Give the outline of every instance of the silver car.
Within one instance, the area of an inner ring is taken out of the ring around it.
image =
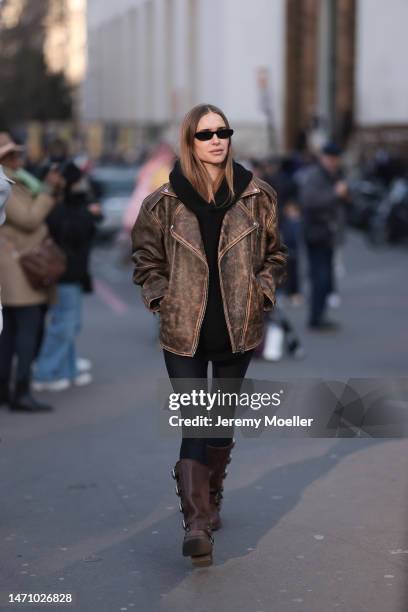
[[[128,204],[136,183],[138,173],[138,169],[134,166],[100,166],[94,167],[90,173],[90,178],[97,200],[101,203],[103,216],[104,218],[98,226],[98,234],[103,237],[107,238],[112,237],[121,229],[123,225],[122,221],[124,212]]]

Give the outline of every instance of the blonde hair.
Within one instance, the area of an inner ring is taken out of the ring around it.
[[[194,139],[198,124],[201,118],[207,114],[212,113],[218,114],[224,121],[227,128],[230,128],[228,120],[223,112],[216,106],[209,104],[201,104],[192,108],[185,116],[182,122],[180,132],[180,162],[182,171],[184,175],[189,181],[197,192],[207,201],[214,201],[216,193],[225,175],[228,188],[230,193],[230,198],[234,196],[233,181],[233,163],[231,146],[230,142],[227,155],[223,163],[223,170],[217,182],[213,186],[211,178],[203,162],[200,161],[194,152]]]

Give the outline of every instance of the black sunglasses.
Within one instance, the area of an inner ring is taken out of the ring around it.
[[[233,134],[235,130],[228,128],[221,128],[214,131],[209,130],[205,130],[195,133],[195,138],[201,141],[207,141],[212,139],[214,134],[217,134],[217,138],[224,139],[230,138]]]

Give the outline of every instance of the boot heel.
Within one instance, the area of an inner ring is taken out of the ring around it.
[[[212,544],[211,540],[200,537],[189,539],[183,543],[183,556],[188,556],[195,557],[200,556],[207,555],[212,553]]]
[[[192,565],[195,567],[207,567],[212,565],[213,563],[212,554],[210,553],[208,554],[199,556],[195,556],[191,557]]]

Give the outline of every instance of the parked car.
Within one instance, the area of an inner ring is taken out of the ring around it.
[[[90,173],[90,179],[96,198],[101,204],[104,218],[98,227],[98,233],[101,238],[113,238],[116,233],[122,228],[124,211],[128,205],[129,199],[134,189],[139,169],[134,166],[111,166],[95,166]]]
[[[393,180],[386,196],[383,200],[370,221],[368,236],[372,244],[379,245],[386,243],[398,244],[399,243],[407,243],[408,239],[408,180],[402,177]]]

